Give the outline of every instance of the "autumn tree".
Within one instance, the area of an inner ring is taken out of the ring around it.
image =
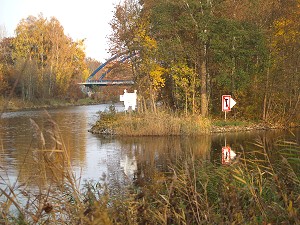
[[[300,107],[300,41],[300,1],[287,1],[289,0],[283,2],[285,8],[273,22],[272,31],[271,47],[272,61],[271,73],[268,87],[269,89],[269,97],[266,104],[267,110],[266,109],[265,119],[271,122],[275,122],[276,121],[282,124],[289,124],[294,119]]]
[[[110,40],[111,42],[111,50],[116,53],[129,52],[129,54],[138,53],[138,57],[133,61],[133,70],[139,93],[142,95],[143,107],[146,111],[147,107],[147,102],[150,102],[151,110],[155,112],[156,110],[156,102],[160,88],[164,87],[164,68],[156,61],[157,47],[157,42],[150,35],[150,24],[148,12],[142,9],[140,4],[136,1],[132,0],[127,0],[122,4],[117,5],[114,18],[111,23],[113,33]]]
[[[13,62],[12,57],[11,58],[13,48],[12,43],[12,38],[3,37],[1,38],[0,39],[0,95],[6,96],[10,93],[9,92],[12,87],[15,80],[13,79],[12,75],[14,72]]]
[[[16,62],[16,65],[21,65],[26,58],[28,61],[28,68],[22,79],[22,94],[24,98],[30,100],[38,96],[45,98],[58,96],[62,97],[68,95],[74,87],[73,83],[80,81],[89,73],[85,61],[84,45],[83,41],[74,42],[71,38],[65,35],[63,28],[56,18],[46,19],[41,15],[38,17],[29,16],[28,18],[21,20],[16,29],[16,37],[14,40],[14,49],[13,56]]]
[[[172,108],[194,113],[199,112],[204,116],[220,114],[220,97],[224,94],[230,94],[239,101],[231,115],[255,119],[262,119],[268,122],[280,121],[278,115],[283,114],[282,118],[288,118],[288,115],[295,114],[298,108],[299,100],[299,0],[259,0],[255,1],[247,0],[206,1],[192,0],[147,0],[139,1],[127,0],[124,5],[119,5],[116,11],[113,29],[115,29],[113,43],[118,43],[117,49],[138,49],[140,53],[135,69],[137,83],[144,95],[152,92],[151,88],[155,82],[161,80],[160,87],[156,89],[154,101],[160,99]],[[281,109],[276,113],[277,107]]]
[[[191,100],[192,109],[193,113],[197,107],[195,105],[196,92],[200,93],[200,111],[203,116],[208,116],[208,103],[207,80],[208,76],[207,67],[207,36],[209,27],[210,15],[211,7],[208,3],[204,3],[195,1],[184,1],[178,0],[176,1],[156,1],[154,4],[151,15],[152,27],[152,32],[155,39],[159,40],[159,45],[162,56],[161,60],[164,65],[179,67],[175,64],[182,65],[186,64],[194,72],[190,73],[190,87],[193,93]],[[172,85],[176,84],[173,79],[173,75],[170,73],[168,83]],[[200,85],[196,86],[195,78],[199,78]],[[177,95],[171,94],[172,98]],[[200,87],[200,91],[195,90]],[[198,76],[194,76],[195,72]],[[170,89],[176,90],[174,87]],[[174,98],[173,102],[177,102]],[[171,68],[170,71],[174,71]]]
[[[0,56],[1,56],[0,63],[0,95],[2,95],[7,87],[7,84],[5,80],[4,79],[4,62],[3,58],[4,54],[3,45],[3,41],[2,43],[5,34],[4,34],[5,32],[4,27],[0,26]]]

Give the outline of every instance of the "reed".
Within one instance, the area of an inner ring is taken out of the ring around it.
[[[294,143],[284,143],[284,147],[279,152],[274,149],[267,149],[263,142],[263,140],[256,143],[260,150],[253,152],[243,152],[238,161],[228,166],[215,165],[210,162],[195,159],[193,155],[183,158],[176,163],[170,166],[170,176],[166,176],[164,182],[160,184],[150,184],[144,187],[143,191],[143,198],[136,203],[144,210],[140,215],[149,224],[270,224],[299,224],[300,212],[299,213],[300,197],[299,146]]]
[[[95,133],[106,134],[113,134],[121,136],[157,136],[180,135],[185,135],[194,136],[209,133],[210,129],[210,122],[208,119],[204,118],[199,115],[181,116],[176,115],[168,112],[162,111],[155,113],[142,113],[144,114],[136,113],[118,113],[109,111],[111,112],[100,113],[100,117],[98,121],[92,128],[91,132]]]
[[[6,177],[1,176],[0,201],[1,212],[0,217],[0,224],[131,224],[293,224],[300,224],[300,168],[299,143],[292,141],[278,141],[272,146],[262,138],[254,142],[258,150],[250,152],[245,151],[241,145],[240,150],[241,154],[235,163],[225,166],[196,158],[192,151],[181,155],[169,164],[168,171],[160,172],[156,171],[154,175],[141,185],[134,184],[122,192],[122,195],[113,195],[104,182],[85,182],[82,189],[79,178],[73,174],[69,156],[69,151],[64,144],[58,126],[50,117],[42,130],[34,120],[31,121],[37,148],[29,147],[23,166],[28,166],[26,162],[31,154],[35,154],[35,176],[30,176],[25,182],[18,177],[16,182],[11,183]],[[53,141],[52,145],[47,145],[45,135],[49,135]],[[32,189],[31,183],[37,184],[37,188]],[[110,121],[114,124],[114,116]]]
[[[1,183],[0,190],[0,205],[1,209],[0,220],[0,224],[107,224],[110,219],[105,212],[106,203],[101,209],[101,218],[99,213],[95,214],[97,208],[92,208],[92,213],[90,213],[91,205],[90,188],[86,188],[81,192],[80,177],[76,177],[73,171],[69,155],[69,151],[64,144],[61,137],[58,125],[49,117],[42,129],[34,120],[30,120],[34,133],[31,146],[29,147],[18,175],[15,181],[11,183],[7,174],[4,168],[0,168],[5,175],[0,176]],[[22,179],[23,167],[32,166],[33,173],[28,176],[27,180]],[[46,143],[44,134],[50,136],[51,143]],[[97,199],[98,204],[101,199]],[[29,158],[33,158],[30,162]]]

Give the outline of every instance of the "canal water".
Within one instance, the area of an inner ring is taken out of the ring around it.
[[[268,146],[278,140],[290,140],[300,142],[300,129],[289,131],[276,130],[268,131],[253,131],[205,135],[196,137],[102,137],[87,132],[98,118],[98,112],[108,110],[110,105],[106,104],[100,105],[63,107],[55,109],[9,112],[2,114],[0,121],[0,175],[2,179],[1,183],[18,181],[25,182],[36,175],[36,164],[39,160],[38,153],[41,148],[52,150],[61,149],[63,144],[67,150],[73,170],[77,179],[84,183],[85,180],[104,181],[117,189],[123,185],[132,182],[138,170],[145,178],[158,171],[163,171],[167,170],[169,162],[179,160],[185,155],[192,155],[198,158],[209,160],[216,164],[221,164],[222,147],[228,144],[237,155],[254,150],[261,151],[261,145]],[[124,111],[123,105],[115,105],[116,111]],[[48,121],[54,121],[57,125],[54,130],[54,124]],[[42,141],[44,147],[40,146]]]

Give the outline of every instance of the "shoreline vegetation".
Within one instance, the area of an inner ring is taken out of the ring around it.
[[[170,135],[177,136],[195,136],[213,133],[234,132],[239,132],[255,130],[286,129],[287,127],[282,125],[274,125],[263,123],[234,120],[230,119],[226,121],[222,120],[215,120],[204,118],[199,115],[176,115],[176,114],[164,111],[160,111],[156,113],[142,113],[142,114],[135,112],[124,113],[116,112],[112,105],[107,112],[100,112],[98,121],[88,131],[94,134],[105,135],[130,136],[166,136]],[[288,128],[296,127],[300,126],[293,124],[293,126],[289,126]]]
[[[102,104],[98,101],[90,98],[86,98],[75,100],[50,99],[41,100],[29,101],[24,101],[18,98],[13,98],[8,100],[0,97],[0,103],[1,109],[0,107],[1,112],[10,112],[23,110],[44,109],[60,107],[67,106],[91,105],[96,104]]]
[[[155,113],[150,112],[146,113],[139,113],[133,112],[125,113],[116,111],[112,104],[106,112],[99,112],[99,119],[88,131],[94,134],[105,135],[132,136],[164,136],[172,135],[177,136],[181,135],[186,136],[194,136],[212,133],[239,132],[257,130],[284,129],[298,127],[300,126],[300,124],[291,124],[288,126],[284,126],[280,124],[273,125],[262,122],[252,122],[240,120],[229,119],[226,121],[219,119],[212,119],[204,118],[199,115],[181,115],[164,111],[159,111]],[[77,101],[73,100],[61,100],[53,99],[30,101],[23,101],[18,98],[13,98],[9,100],[0,97],[1,112],[10,112],[23,110],[46,109],[68,106],[93,105],[98,104],[106,104],[90,98],[78,99]]]
[[[73,172],[70,156],[71,149],[67,149],[61,136],[58,126],[49,116],[47,122],[50,130],[43,130],[31,119],[31,124],[35,133],[32,141],[39,143],[38,149],[28,148],[27,156],[33,155],[37,160],[31,164],[34,174],[26,180],[21,180],[23,167],[29,166],[26,157],[15,182],[10,182],[6,176],[4,168],[0,167],[4,171],[0,177],[2,181],[0,188],[0,204],[1,208],[0,219],[0,224],[97,224],[101,225],[120,224],[128,225],[137,224],[299,224],[300,192],[300,161],[299,154],[300,148],[299,143],[290,141],[286,142],[278,140],[275,144],[266,143],[264,139],[258,140],[256,144],[257,148],[254,152],[245,152],[241,146],[241,154],[235,162],[224,166],[206,159],[198,159],[193,152],[183,153],[169,160],[166,171],[154,170],[147,171],[146,166],[140,165],[132,182],[122,189],[117,191],[107,183],[105,175],[98,181],[83,181]],[[108,133],[113,131],[121,122],[127,126],[116,131],[133,135],[135,130],[144,129],[140,132],[152,132],[152,136],[159,133],[184,135],[197,134],[201,132],[209,132],[213,126],[233,126],[240,127],[252,126],[252,123],[232,121],[212,121],[196,116],[183,116],[162,112],[154,114],[122,113],[115,112],[114,107],[110,107],[109,111],[100,113],[100,119],[97,123],[98,128],[105,125]],[[47,140],[54,142],[56,149],[47,149]],[[49,134],[51,138],[44,138]]]

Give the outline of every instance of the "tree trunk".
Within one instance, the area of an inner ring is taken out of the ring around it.
[[[192,88],[192,113],[194,116],[195,112],[195,97],[196,89],[195,91],[196,87],[196,76],[194,73],[193,77]]]
[[[188,111],[188,94],[186,89],[185,94],[185,113],[187,117]]]
[[[201,76],[201,114],[203,117],[207,117],[208,115],[208,106],[207,91],[207,87],[206,76],[207,72],[206,67],[206,63],[204,59],[203,60],[201,63],[201,72],[200,70]]]
[[[152,86],[150,90],[150,95],[152,106],[152,110],[154,113],[155,115],[157,113],[156,106],[155,97],[154,92]]]
[[[269,81],[269,76],[270,70],[268,66],[267,71],[266,78],[265,91],[264,95],[263,110],[263,120],[266,121],[267,119],[267,113],[268,115],[267,111],[268,105],[267,103],[268,101],[268,97]]]

